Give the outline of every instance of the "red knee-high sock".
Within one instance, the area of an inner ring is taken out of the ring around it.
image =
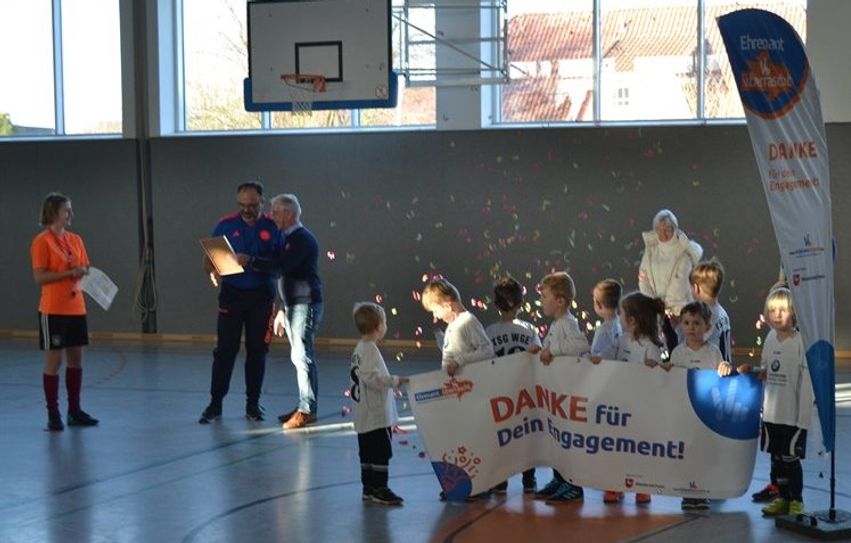
[[[59,413],[58,401],[59,375],[53,375],[43,374],[43,386],[46,402],[46,406],[49,413]]]
[[[65,377],[68,399],[68,404],[69,412],[80,411],[80,395],[82,383],[82,368],[73,368],[67,367]]]

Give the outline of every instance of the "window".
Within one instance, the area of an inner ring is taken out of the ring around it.
[[[593,2],[586,0],[515,0],[508,3],[508,42],[511,83],[501,85],[498,89],[501,110],[498,116],[504,122],[542,122],[563,121],[570,122],[593,121],[594,103],[594,77]]]
[[[781,16],[795,28],[802,40],[806,41],[806,0],[791,0],[768,2],[739,2],[734,5],[728,0],[705,0],[706,18],[705,64],[704,71],[704,116],[711,119],[738,118],[744,117],[744,113],[720,33],[717,24],[709,24],[718,17],[737,9],[758,8],[773,12]]]
[[[0,85],[0,137],[52,136],[76,134],[119,134],[122,129],[121,73],[118,0],[7,0],[0,3],[0,19],[6,23],[0,35],[0,71],[4,76]],[[54,38],[61,35],[61,41]]]
[[[435,125],[436,105],[434,88],[408,88],[400,77],[398,106],[394,109],[332,110],[316,110],[307,115],[299,115],[288,112],[250,113],[245,111],[243,97],[243,81],[248,72],[247,13],[245,0],[182,0],[183,18],[183,95],[184,127],[190,131],[280,129],[331,128],[420,125]],[[393,30],[393,54],[398,55],[402,42],[400,38],[401,24],[394,17],[391,21]],[[402,0],[394,0],[394,4],[401,4]]]
[[[803,38],[806,24],[806,0],[769,0],[746,2],[731,0],[704,0],[704,36],[699,36],[699,0],[600,0],[597,14],[592,0],[510,0],[508,4],[509,83],[500,86],[496,93],[499,97],[497,118],[504,122],[549,122],[686,120],[743,118],[743,111],[715,19],[719,16],[738,9],[756,7],[778,13],[793,25]],[[600,35],[593,34],[596,25]]]

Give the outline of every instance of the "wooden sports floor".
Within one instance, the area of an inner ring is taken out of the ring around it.
[[[603,506],[601,492],[587,489],[583,503],[550,506],[523,495],[519,476],[510,480],[508,494],[470,503],[439,502],[439,488],[405,403],[399,403],[405,433],[394,436],[394,454],[390,468],[390,487],[406,500],[401,508],[362,503],[356,438],[347,422],[348,355],[344,352],[320,352],[319,422],[309,431],[282,433],[275,416],[294,407],[297,396],[294,371],[282,346],[276,344],[269,358],[262,401],[268,413],[266,422],[248,422],[244,417],[244,385],[240,359],[224,407],[224,419],[207,427],[196,422],[208,399],[211,357],[209,345],[94,344],[86,352],[82,407],[102,421],[97,428],[68,428],[59,434],[44,431],[46,421],[41,384],[42,356],[32,340],[0,340],[0,464],[0,542],[284,542],[403,542],[451,541],[456,542],[549,541],[758,542],[809,541],[802,536],[775,528],[774,522],[763,518],[748,496],[766,484],[768,460],[760,453],[748,495],[715,503],[708,512],[682,513],[678,498],[655,497],[649,506],[637,506],[629,499],[621,505]],[[851,372],[843,370],[838,373],[838,421],[837,426],[838,508],[851,511]],[[827,509],[829,462],[814,455],[805,461],[805,502],[808,510]],[[392,373],[412,374],[436,368],[436,360],[409,356],[398,363],[386,352]],[[550,469],[538,469],[539,486],[549,481]]]

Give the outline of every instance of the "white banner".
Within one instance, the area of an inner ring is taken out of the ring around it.
[[[761,10],[750,9],[737,11],[719,18],[718,22],[742,101],[753,148],[769,207],[783,265],[794,300],[798,325],[802,334],[826,450],[833,451],[835,438],[834,303],[834,264],[828,151],[818,91],[803,43],[791,25],[776,14]]]
[[[468,365],[452,379],[440,371],[412,376],[408,390],[417,426],[442,487],[450,499],[461,499],[487,490],[516,473],[537,466],[554,467],[573,483],[600,489],[703,498],[725,498],[743,495],[750,483],[755,459],[762,390],[761,383],[751,376],[719,378],[714,371],[652,368],[641,365],[605,360],[595,366],[587,359],[558,357],[548,367],[526,352]]]

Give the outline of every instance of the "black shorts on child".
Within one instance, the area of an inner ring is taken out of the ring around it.
[[[773,455],[786,456],[794,456],[801,459],[805,458],[806,450],[807,430],[794,426],[764,422],[761,424],[761,451],[769,453]]]

